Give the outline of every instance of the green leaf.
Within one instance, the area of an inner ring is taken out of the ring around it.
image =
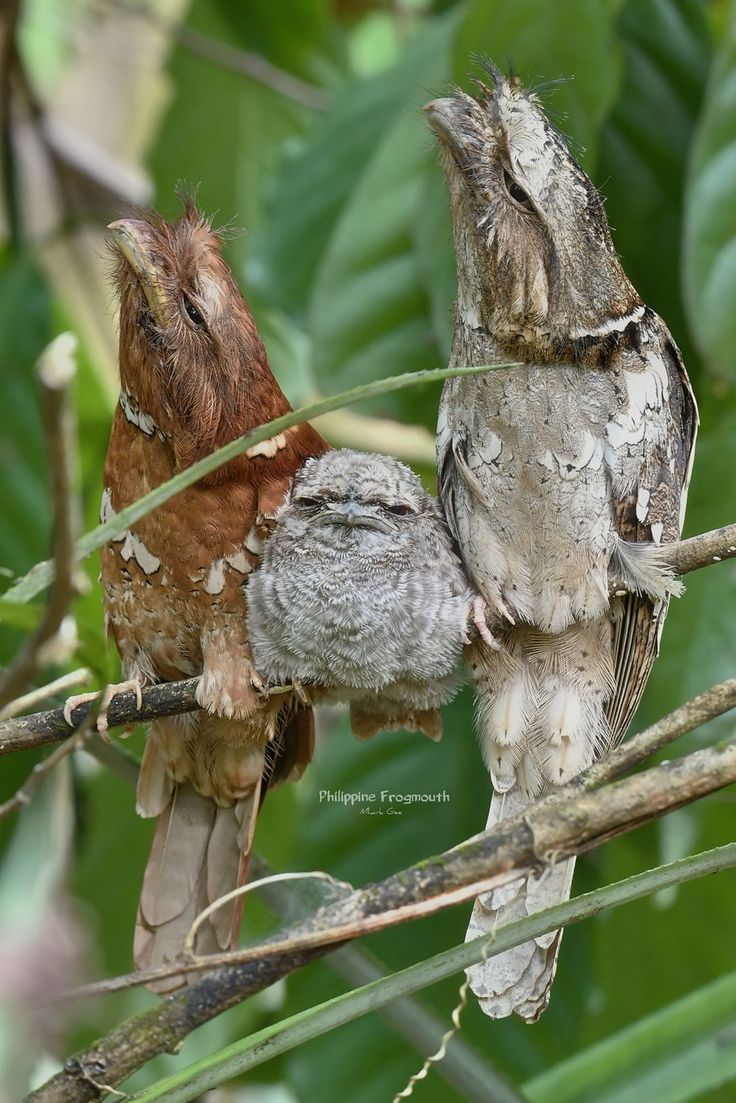
[[[353,219],[357,218],[355,195],[385,135],[405,115],[414,115],[417,126],[408,155],[414,156],[417,139],[427,151],[428,140],[420,122],[420,107],[428,95],[428,89],[438,86],[447,75],[447,64],[442,61],[455,19],[454,13],[421,28],[396,66],[369,79],[356,80],[335,91],[334,105],[320,118],[315,119],[304,141],[283,164],[273,184],[268,227],[254,236],[247,281],[255,286],[265,300],[300,317],[307,311],[322,259],[330,249],[333,233],[340,231],[343,211],[352,206]],[[366,196],[364,188],[360,211],[369,217],[372,202],[385,202],[381,192]],[[371,220],[371,227],[377,229],[377,219]]]
[[[47,552],[50,535],[50,507],[45,465],[45,444],[39,409],[39,390],[35,374],[36,360],[51,336],[51,307],[46,285],[38,269],[28,256],[0,256],[0,361],[5,367],[3,378],[3,400],[0,406],[0,500],[2,504],[2,523],[0,527],[0,567],[18,574]],[[34,627],[2,614],[7,611],[4,604],[0,619],[5,626],[0,631],[0,662],[6,662],[16,649],[21,638],[17,630]],[[8,578],[2,577],[3,588]]]
[[[682,211],[688,151],[705,90],[711,47],[703,5],[697,0],[628,0],[616,24],[625,68],[619,96],[601,131],[596,178],[606,199],[607,212],[625,269],[644,300],[662,315],[678,341],[687,350],[687,336],[681,296],[680,269]]]
[[[639,1103],[646,1099],[662,1103],[686,1103],[691,1100],[701,1100],[706,1092],[736,1079],[736,973],[731,973],[580,1053],[524,1085],[524,1091],[532,1103],[587,1103],[594,1098],[597,1103]]]
[[[429,303],[431,332],[442,358],[449,359],[453,334],[453,306],[457,293],[457,278],[455,256],[446,184],[437,157],[423,164],[418,201],[412,224],[417,269]]]
[[[687,311],[695,340],[709,369],[716,374],[732,381],[736,379],[734,352],[736,345],[736,313],[733,308],[733,289],[736,284],[736,207],[733,183],[736,178],[736,17],[732,17],[714,67],[704,110],[699,124],[692,157],[686,200],[684,275]]]
[[[175,189],[181,180],[198,189],[198,198],[203,208],[227,224],[233,221],[251,232],[263,219],[265,185],[283,156],[284,144],[304,132],[314,111],[215,59],[180,45],[172,52],[171,71],[176,90],[152,155],[157,207],[167,212],[176,210]],[[249,4],[248,19],[234,13],[231,5],[210,0],[196,0],[189,17],[195,32],[206,36],[216,47],[219,41],[227,52],[237,48],[262,54],[276,65],[303,67],[307,56],[314,57],[326,34],[319,4],[298,0],[287,0],[281,20],[268,19],[266,2]],[[228,254],[235,265],[241,266],[250,252],[250,236],[239,235],[228,244]]]
[[[423,157],[423,121],[418,114],[401,117],[378,149],[339,224],[317,276],[310,306],[309,327],[312,335],[314,371],[323,391],[352,386],[360,382],[408,370],[417,370],[438,359],[427,322],[428,304],[419,281],[410,232],[410,221],[418,200],[420,183],[419,171]],[[437,395],[431,392],[424,406],[425,417],[433,423],[436,416]],[[399,414],[401,406],[383,400],[379,407],[383,414]],[[420,419],[415,397],[413,422]]]
[[[547,0],[475,0],[468,7],[455,44],[454,59],[454,78],[466,87],[470,77],[484,74],[472,60],[480,55],[490,56],[502,69],[510,64],[526,84],[531,85],[562,79],[553,96],[545,97],[546,105],[552,116],[560,120],[562,131],[574,138],[581,161],[589,172],[594,167],[599,126],[614,101],[621,77],[621,64],[615,32],[615,16],[622,0],[569,0],[565,3],[551,3]]]

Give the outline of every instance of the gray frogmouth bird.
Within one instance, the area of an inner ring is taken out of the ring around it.
[[[697,409],[679,352],[663,321],[639,299],[614,250],[601,198],[532,93],[489,66],[493,88],[480,84],[478,99],[459,91],[424,108],[439,139],[449,190],[459,282],[451,365],[518,362],[518,366],[446,382],[437,422],[440,499],[472,582],[497,617],[490,625],[503,646],[497,651],[477,642],[472,654],[479,732],[494,791],[488,825],[519,813],[528,803],[571,779],[624,736],[652,668],[669,597],[678,587],[661,563],[661,545],[679,538],[697,428]],[[561,934],[558,930],[470,969],[471,984],[486,1014],[536,1020],[548,1003]],[[552,862],[542,876],[519,880],[476,901],[469,938],[568,897],[573,862]]]
[[[298,683],[313,701],[349,702],[352,730],[360,737],[368,737],[383,729],[421,730],[435,740],[441,733],[439,707],[452,697],[459,683],[455,669],[475,623],[493,647],[493,640],[484,623],[476,594],[471,589],[438,506],[411,470],[392,457],[341,449],[305,463],[277,515],[276,528],[267,543],[261,567],[248,581],[248,631],[256,671],[269,683]]]

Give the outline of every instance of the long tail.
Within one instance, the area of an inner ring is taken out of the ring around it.
[[[158,817],[142,886],[134,939],[134,961],[138,970],[164,965],[178,956],[197,916],[214,901],[245,883],[260,795],[262,770],[253,762],[254,784],[248,794],[228,806],[219,806],[211,796],[203,796],[190,782],[174,783],[169,776],[167,750],[171,741],[160,739],[160,732],[154,732],[148,738],[138,786],[138,807],[140,814]],[[201,923],[195,937],[194,952],[199,955],[225,950],[237,945],[243,902],[241,897],[218,908]],[[174,978],[150,986],[157,992],[166,992],[181,986],[181,980]]]
[[[476,644],[470,661],[477,689],[479,734],[494,787],[488,826],[516,815],[551,788],[571,780],[605,748],[609,739],[604,707],[613,690],[610,622],[604,619],[551,635],[525,628],[511,629],[500,653]],[[530,1023],[536,1021],[548,1004],[562,933],[557,930],[491,958],[468,970],[469,981],[485,1013],[496,1019],[515,1013]],[[496,926],[517,920],[569,898],[575,860],[556,862],[551,855],[549,865],[539,876],[525,877],[482,896],[476,902],[467,934],[468,939],[492,932]]]
[[[505,1018],[515,1013],[529,1023],[535,1022],[548,1005],[563,931],[556,930],[495,956],[468,969],[467,973],[471,988],[485,1014],[494,1019]],[[521,878],[477,898],[466,934],[466,941],[493,933],[497,927],[514,922],[569,898],[575,860],[567,859],[544,870],[540,877]],[[493,794],[487,827],[493,826],[503,819],[518,815],[529,802],[517,794]]]
[[[158,818],[142,886],[134,942],[134,960],[138,970],[163,965],[179,955],[196,918],[211,904],[246,882],[256,820],[266,789],[282,780],[299,778],[312,754],[314,734],[311,710],[287,707],[270,740],[259,743],[240,722],[202,713],[154,722],[147,741],[138,784],[138,812],[144,816]],[[217,907],[198,925],[193,948],[198,956],[236,947],[243,908],[243,896]],[[179,987],[182,982],[176,978],[149,986],[161,993]],[[171,776],[190,779],[174,783]]]

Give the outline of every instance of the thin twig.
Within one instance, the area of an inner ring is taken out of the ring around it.
[[[291,929],[255,945],[235,951],[181,959],[167,965],[97,982],[61,995],[60,1000],[104,994],[226,965],[264,964],[271,958],[280,959],[342,942],[453,906],[517,877],[520,872],[546,865],[553,854],[556,861],[573,856],[726,786],[736,781],[736,741],[699,751],[590,792],[568,788],[531,806],[521,815],[507,820],[438,856],[433,857],[325,907]]]
[[[28,710],[55,695],[64,693],[73,688],[88,684],[92,677],[92,672],[87,668],[79,668],[57,678],[52,681],[34,689],[10,702],[0,710],[0,721],[12,718]]]
[[[212,1059],[207,1062],[210,1087],[324,1032],[456,973],[470,965],[557,928],[599,914],[604,908],[621,906],[670,886],[736,866],[736,843],[639,874],[555,906],[497,930],[491,947],[487,938],[476,939],[363,988],[270,1027],[229,1048],[218,1069],[219,1081],[211,1079]],[[118,1085],[155,1055],[176,1052],[187,1033],[325,951],[308,954],[219,970],[121,1024],[76,1057],[65,1062],[64,1069],[27,1097],[24,1103],[89,1103],[101,1099],[103,1092],[94,1086],[94,1072],[109,1084]],[[149,1103],[164,1098],[173,1103],[196,1097],[203,1086],[186,1069],[133,1097],[130,1103]],[[173,1093],[181,1087],[190,1094]]]
[[[199,679],[193,678],[173,683],[163,683],[149,687],[142,692],[142,707],[138,710],[135,692],[126,692],[115,696],[109,706],[107,714],[109,728],[148,721],[159,717],[197,711],[200,707],[195,695]],[[60,708],[0,723],[0,755],[56,742],[67,737],[71,730],[65,719],[63,709]],[[71,718],[74,726],[79,726],[87,716],[92,706],[89,701],[79,705],[73,710]]]
[[[82,725],[70,735],[68,739],[60,745],[43,760],[34,766],[23,785],[17,790],[15,794],[0,806],[0,822],[9,815],[27,805],[40,784],[60,762],[72,753],[82,748],[87,740],[95,731],[95,714],[90,714],[85,719]]]
[[[620,745],[617,749],[587,769],[572,785],[591,790],[620,777],[669,744],[736,707],[736,679],[731,679],[712,687]]]
[[[711,564],[736,557],[736,524],[730,524],[703,534],[692,537],[666,549],[666,559],[675,575],[683,575]]]
[[[38,374],[43,390],[43,409],[49,465],[52,479],[53,513],[54,581],[41,623],[28,639],[12,663],[0,676],[0,707],[16,698],[43,665],[66,658],[67,649],[63,637],[70,606],[78,592],[75,541],[79,525],[79,505],[77,491],[77,459],[75,422],[68,391],[76,371],[75,356],[77,341],[71,333],[64,333],[55,339],[43,353],[38,366]]]
[[[467,1103],[525,1103],[518,1091],[487,1059],[483,1057],[459,1034],[449,1042],[444,1059],[436,1071]],[[386,1005],[378,1012],[391,1028],[422,1055],[431,1054],[441,1045],[446,1032],[446,1023],[438,1014],[412,998],[408,997]],[[354,988],[384,979],[390,971],[378,957],[361,946],[352,943],[328,954],[324,963]],[[253,876],[260,879],[259,895],[276,914],[283,917],[300,918],[315,909],[308,904],[304,885],[275,883],[266,884],[264,880],[274,872],[262,858],[253,857],[249,868]]]
[[[301,105],[312,109],[323,110],[330,104],[330,96],[323,90],[274,65],[258,54],[235,47],[224,41],[208,36],[183,23],[174,23],[158,14],[150,4],[117,1],[115,6],[134,16],[141,17],[188,52],[220,67],[244,76]]]

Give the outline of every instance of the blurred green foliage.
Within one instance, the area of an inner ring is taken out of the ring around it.
[[[690,0],[482,0],[382,3],[317,0],[193,0],[186,25],[207,37],[260,55],[323,93],[324,109],[299,103],[178,43],[169,57],[170,102],[147,158],[159,208],[173,214],[178,180],[197,185],[201,206],[248,230],[228,243],[229,257],[254,307],[279,377],[293,400],[447,360],[455,269],[445,191],[421,105],[448,84],[483,75],[469,55],[489,55],[535,85],[605,196],[615,240],[639,292],[664,316],[685,353],[704,416],[687,521],[690,534],[732,521],[736,490],[736,199],[736,17],[730,4]],[[490,1023],[471,1004],[463,1019],[464,1036],[538,1103],[587,1100],[724,1103],[734,1098],[736,997],[733,981],[736,882],[725,874],[581,925],[566,933],[551,1008],[532,1030],[517,1022]],[[484,825],[490,787],[473,736],[471,695],[466,689],[447,712],[441,745],[400,733],[357,744],[341,719],[329,724],[305,781],[269,796],[258,831],[257,848],[280,869],[323,868],[356,884],[377,878],[472,834]],[[76,325],[23,240],[0,257],[0,356],[3,366],[0,566],[22,573],[48,551],[49,516],[33,362],[53,332]],[[100,768],[77,769],[73,891],[85,907],[101,970],[124,971],[129,965],[129,941],[151,826],[135,817],[132,794],[122,780]],[[687,596],[672,609],[638,725],[658,717],[720,678],[732,676],[736,639],[736,572],[728,564],[689,578]],[[416,1054],[376,1017],[353,1023],[259,1070],[258,1076],[287,1089],[292,1100],[363,1103],[389,1099],[420,1064]],[[733,836],[733,793],[728,792],[603,848],[579,863],[579,891]],[[342,991],[343,983],[321,961],[291,979],[286,987],[224,1017],[190,1040],[183,1055],[190,1059],[274,1018]],[[110,403],[83,347],[78,390],[86,522],[95,519]],[[465,908],[370,938],[370,946],[392,967],[404,966],[463,938]],[[406,807],[399,817],[371,817],[319,799],[320,789],[384,790],[404,792],[449,790],[450,803]],[[93,588],[78,604],[81,661],[106,679],[115,663],[105,650],[95,564],[88,565]],[[26,27],[30,67],[63,73],[74,23],[86,10],[80,0],[55,27],[56,45]],[[139,993],[109,1000],[63,1035],[60,1054],[113,1024],[149,998]],[[403,392],[375,402],[369,412],[433,429],[438,393]],[[417,1099],[451,1102],[460,1098],[435,1074],[416,1089]],[[3,788],[11,792],[30,767],[33,755],[3,760]],[[458,985],[444,982],[423,997],[449,1019]],[[134,1079],[140,1086],[171,1065],[167,1057]],[[2,659],[16,646],[20,629],[5,628]],[[27,5],[30,24],[50,9],[46,0]],[[0,901],[11,889],[0,870]]]

